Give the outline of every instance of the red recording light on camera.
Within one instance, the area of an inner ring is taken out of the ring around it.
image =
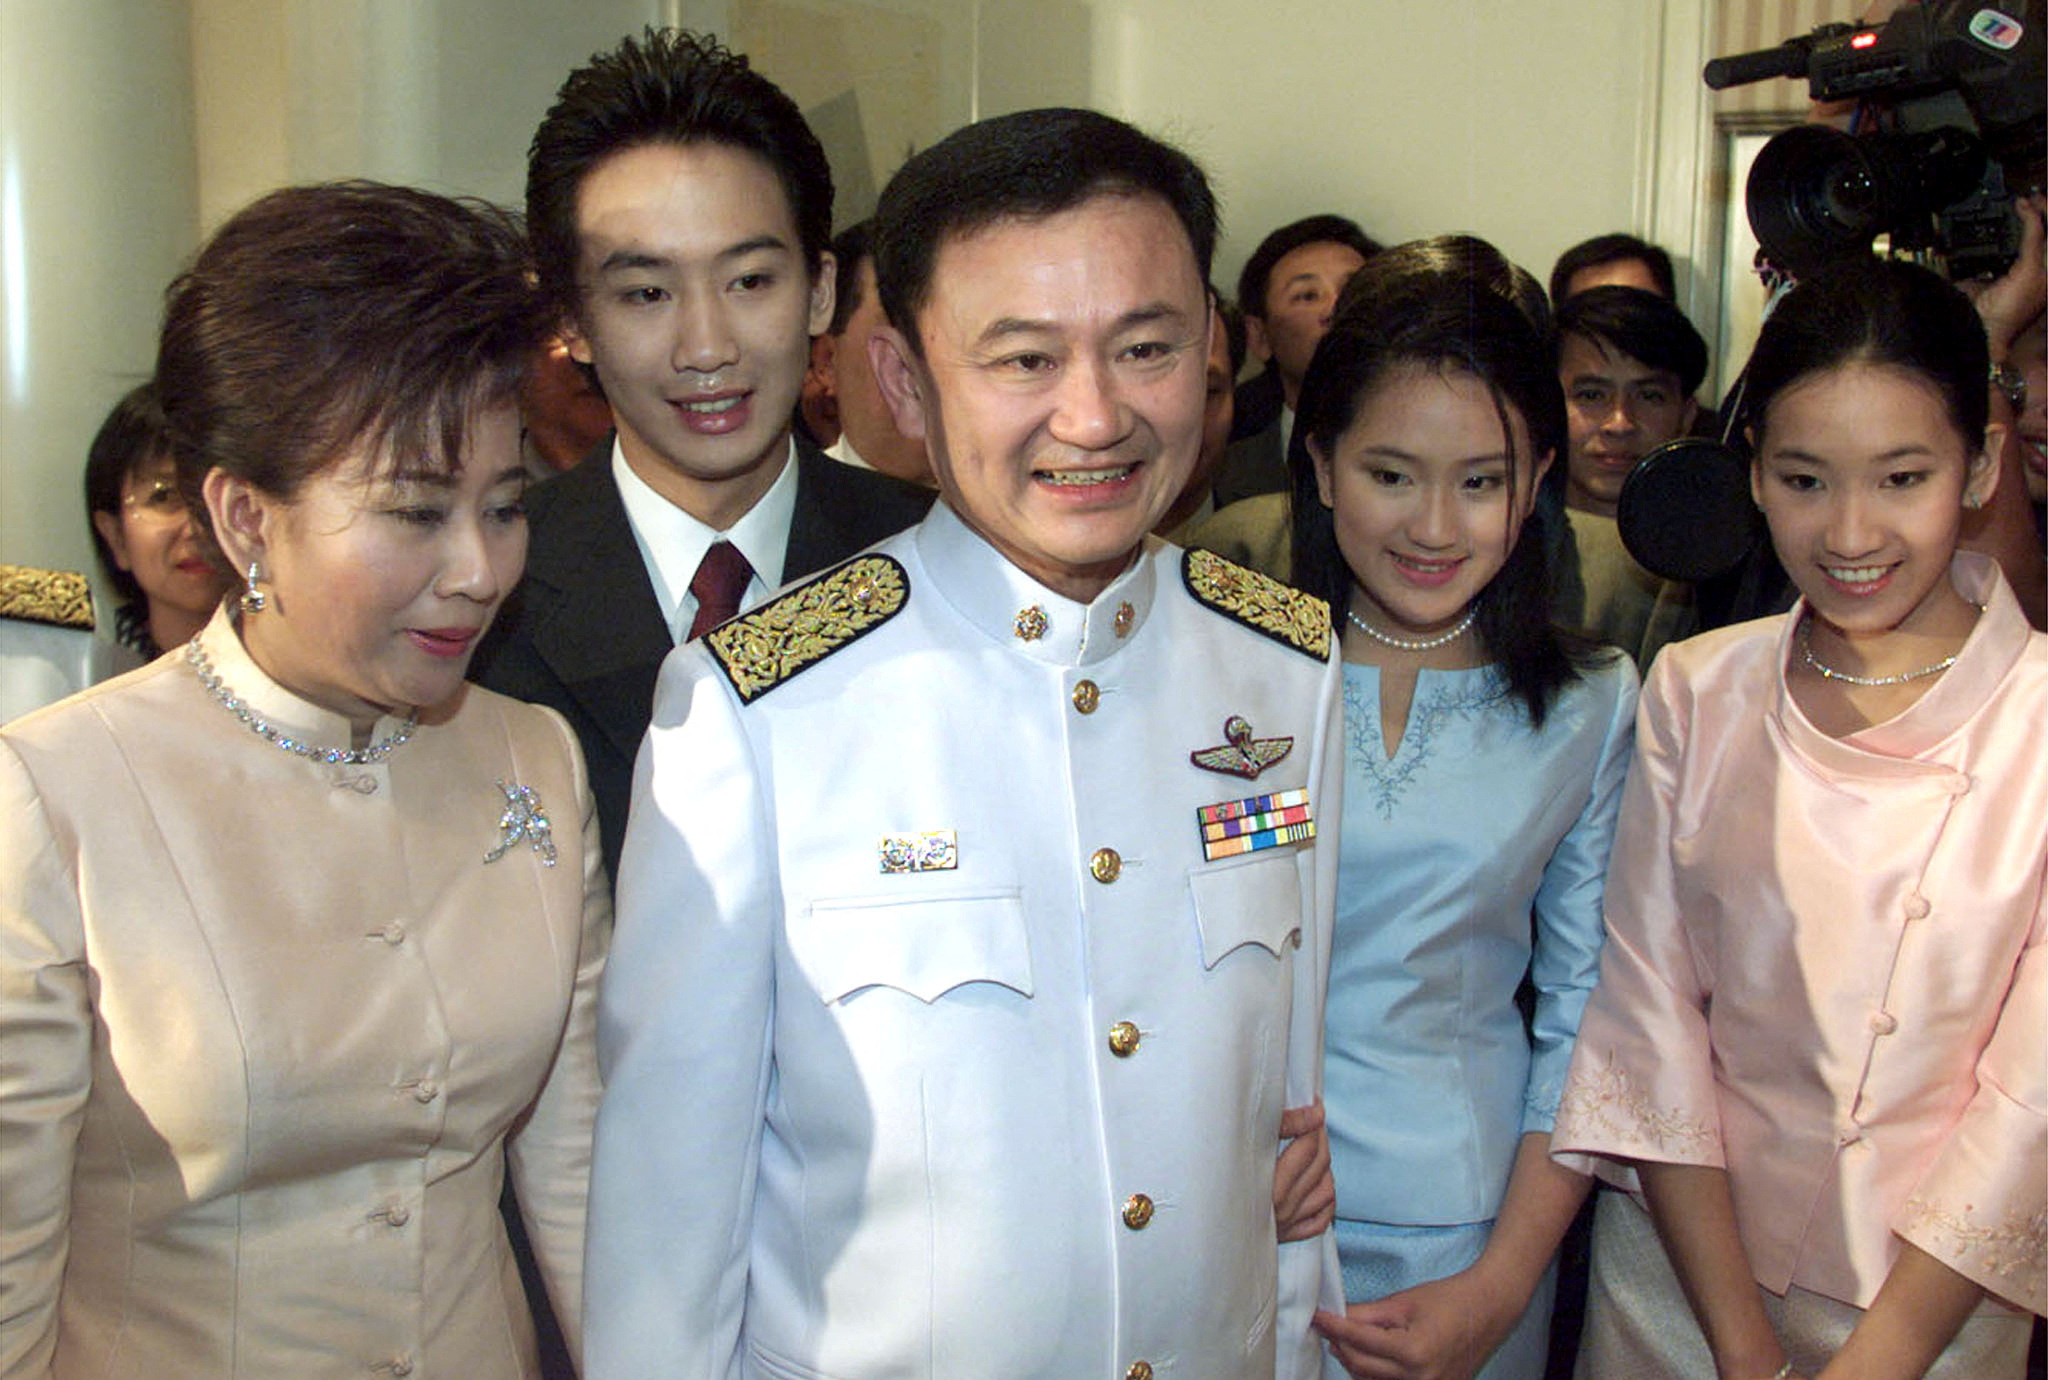
[[[1866,31],[1854,35],[1850,40],[1849,46],[1853,49],[1860,50],[1875,46],[1880,36],[1877,32]]]

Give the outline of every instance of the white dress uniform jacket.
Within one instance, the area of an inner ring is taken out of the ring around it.
[[[553,1301],[575,1337],[590,1124],[597,1098],[593,1011],[610,910],[591,801],[575,741],[558,715],[470,687],[455,710],[373,765],[328,765],[281,752],[212,699],[180,652],[0,731],[0,1376],[7,1380],[399,1380],[523,1380],[538,1374],[530,1319],[497,1205],[508,1159]],[[220,615],[198,638],[222,682],[281,732],[317,744],[346,744],[348,723],[268,680]],[[555,866],[523,840],[489,864],[507,802],[498,780],[531,787],[552,824]]]
[[[1329,1238],[1277,1247],[1271,1199],[1279,1113],[1317,1095],[1343,735],[1326,606],[1225,562],[1155,542],[1090,606],[1038,586],[940,505],[922,525],[675,652],[665,666],[639,768],[618,893],[621,919],[598,1022],[607,1089],[598,1120],[586,1293],[586,1373],[593,1378],[1264,1377],[1317,1373],[1311,1309],[1339,1300]],[[1196,817],[1200,806],[1304,788],[1327,844],[1300,842],[1206,862]],[[1253,780],[1197,767],[1189,754],[1225,744],[1231,717],[1292,748]]]

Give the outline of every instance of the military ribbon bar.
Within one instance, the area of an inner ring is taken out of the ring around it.
[[[1205,860],[1213,861],[1315,838],[1316,829],[1306,789],[1295,789],[1211,804],[1197,810]]]

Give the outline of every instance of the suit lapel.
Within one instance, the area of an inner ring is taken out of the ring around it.
[[[551,591],[554,597],[539,602],[530,634],[535,651],[569,693],[630,761],[648,722],[659,666],[673,646],[666,617],[657,602],[614,479],[608,447],[562,477],[529,554],[528,580]]]
[[[844,558],[861,543],[853,542],[841,522],[838,503],[832,499],[835,462],[799,437],[796,448],[797,490],[789,537],[784,558],[783,579],[785,584],[808,576]]]

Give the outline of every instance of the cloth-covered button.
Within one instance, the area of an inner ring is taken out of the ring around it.
[[[1862,1139],[1862,1129],[1852,1122],[1844,1121],[1837,1129],[1836,1138],[1838,1146],[1846,1147]]]
[[[1076,710],[1083,715],[1092,714],[1098,706],[1100,697],[1099,687],[1092,680],[1082,679],[1075,684],[1072,693],[1072,702]]]
[[[423,1104],[431,1103],[440,1095],[440,1089],[437,1083],[431,1079],[423,1079],[414,1086],[414,1095],[417,1101]]]
[[[1122,866],[1121,858],[1115,849],[1107,848],[1097,849],[1090,859],[1090,873],[1097,881],[1105,884],[1114,882],[1120,875]]]
[[[1946,780],[1945,787],[1952,796],[1960,797],[1969,794],[1973,786],[1973,779],[1967,773],[1956,773]]]
[[[389,1367],[391,1374],[396,1377],[403,1377],[410,1376],[414,1369],[414,1362],[409,1355],[402,1354],[393,1358]]]
[[[1152,1219],[1154,1212],[1154,1203],[1147,1195],[1140,1193],[1128,1198],[1122,1208],[1121,1217],[1126,1227],[1134,1231],[1144,1229]]]
[[[1903,907],[1905,916],[1910,920],[1920,920],[1926,918],[1931,910],[1930,904],[1924,896],[1917,893],[1908,895]]]
[[[407,936],[407,929],[403,922],[395,920],[384,925],[377,935],[389,945],[396,946],[403,944]]]
[[[1138,1050],[1142,1038],[1140,1030],[1134,1023],[1127,1021],[1118,1021],[1108,1031],[1108,1047],[1113,1054],[1121,1058],[1127,1058]]]
[[[1869,1018],[1869,1027],[1874,1034],[1881,1036],[1891,1035],[1896,1031],[1898,1023],[1896,1017],[1886,1011],[1878,1011]]]
[[[386,1210],[383,1215],[386,1222],[393,1228],[400,1228],[406,1225],[410,1219],[410,1210],[402,1204],[395,1204]]]
[[[1153,1380],[1154,1370],[1150,1363],[1141,1359],[1131,1363],[1125,1373],[1125,1380]]]

